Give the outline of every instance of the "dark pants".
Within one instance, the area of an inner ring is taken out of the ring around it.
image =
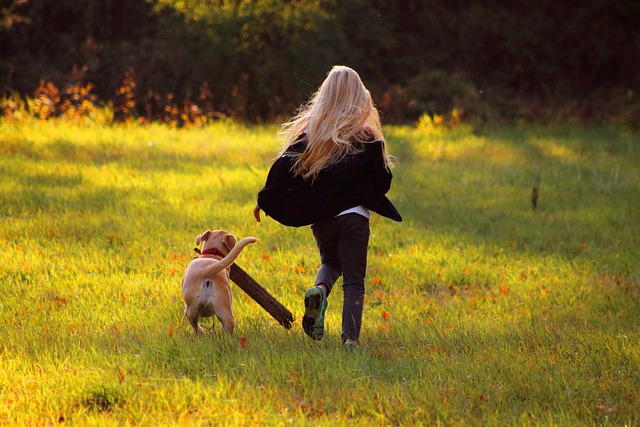
[[[366,273],[368,243],[370,232],[368,219],[358,214],[353,213],[335,217],[331,219],[311,226],[321,256],[321,265],[318,271],[315,284],[325,283],[329,291],[327,297],[331,292],[333,286],[342,274],[343,281],[342,342],[349,338],[358,341],[361,329],[365,286],[364,282]]]

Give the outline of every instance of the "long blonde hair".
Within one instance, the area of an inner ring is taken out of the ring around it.
[[[390,167],[391,161],[384,148],[384,137],[378,112],[368,91],[365,87],[356,71],[346,66],[334,66],[318,90],[300,110],[296,116],[282,126],[281,137],[285,141],[279,154],[282,155],[301,133],[306,132],[308,139],[305,152],[293,154],[296,160],[292,169],[295,176],[314,179],[322,169],[339,161],[347,155],[356,153],[358,150],[354,142],[368,143],[374,140],[382,141],[385,164]]]

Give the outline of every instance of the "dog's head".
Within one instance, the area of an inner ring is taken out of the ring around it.
[[[220,230],[207,230],[196,237],[196,246],[203,242],[202,251],[212,249],[216,249],[225,256],[227,255],[236,244],[237,240],[235,236],[228,232]]]

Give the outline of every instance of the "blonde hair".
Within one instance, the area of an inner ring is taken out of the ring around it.
[[[346,66],[334,66],[318,90],[300,110],[295,117],[283,125],[280,135],[285,142],[279,154],[282,155],[287,149],[301,134],[306,132],[308,139],[305,152],[293,154],[295,160],[292,170],[295,176],[301,176],[306,179],[315,179],[322,169],[338,162],[346,156],[359,151],[354,142],[368,143],[374,140],[382,141],[384,160],[387,167],[391,166],[391,161],[385,150],[383,133],[379,115],[369,92],[365,87],[356,71]]]

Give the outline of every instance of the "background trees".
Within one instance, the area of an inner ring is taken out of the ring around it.
[[[3,94],[34,95],[42,81],[54,83],[64,96],[68,87],[92,85],[90,91],[102,101],[113,102],[117,117],[134,117],[147,120],[186,119],[191,115],[228,116],[241,120],[272,120],[290,116],[298,105],[317,87],[333,64],[347,64],[358,70],[384,114],[385,121],[402,122],[415,121],[422,113],[443,114],[460,107],[466,117],[484,120],[617,119],[633,122],[640,114],[638,95],[640,88],[640,3],[632,0],[536,0],[525,4],[516,0],[342,0],[84,0],[8,0],[0,5],[0,83]]]

